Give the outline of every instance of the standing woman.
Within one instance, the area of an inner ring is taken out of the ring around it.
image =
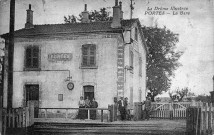
[[[96,102],[94,97],[91,103],[91,108],[97,108],[98,106],[97,100]],[[90,116],[92,120],[95,120],[96,118],[96,110],[91,110],[90,113],[91,116]]]
[[[78,115],[77,118],[82,119],[84,119],[85,111],[86,110],[83,110],[79,109]],[[79,108],[86,108],[85,107],[85,102],[83,98],[83,96],[81,96],[80,99],[79,103],[77,104],[79,104]]]

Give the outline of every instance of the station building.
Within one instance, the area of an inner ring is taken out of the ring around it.
[[[91,22],[89,19],[89,13],[85,4],[85,9],[82,13],[83,17],[80,23],[33,25],[33,12],[30,5],[27,11],[27,20],[25,24],[25,28],[15,31],[14,52],[13,87],[12,104],[13,108],[26,106],[27,101],[33,101],[37,102],[39,107],[44,108],[67,108],[78,107],[78,102],[81,96],[85,97],[89,96],[90,99],[95,98],[98,103],[100,108],[109,106],[107,104],[113,104],[115,98],[124,97],[128,97],[131,105],[135,102],[140,102],[146,98],[146,58],[147,50],[140,23],[138,19],[123,19],[122,2],[118,4],[117,0],[113,9],[113,21]],[[4,107],[7,107],[7,70],[8,62],[5,62],[3,99]],[[5,57],[6,61],[8,56],[7,52],[9,35],[8,33],[0,36],[5,39],[6,50]]]

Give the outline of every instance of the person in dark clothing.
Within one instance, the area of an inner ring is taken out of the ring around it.
[[[127,104],[124,100],[122,96],[118,102],[118,110],[120,111],[121,119],[121,120],[125,120],[126,118],[126,108]]]
[[[146,120],[149,120],[150,116],[151,106],[151,101],[149,97],[147,95],[146,99],[147,100],[142,103],[145,104],[145,109],[144,109],[146,117]]]
[[[130,105],[128,101],[128,98],[126,96],[125,101],[125,106],[126,114],[126,118],[127,120],[131,120],[130,107]]]
[[[95,110],[90,110],[90,117],[93,121],[94,120],[96,119],[96,115],[97,111]],[[91,103],[91,108],[97,108],[98,106],[97,100],[96,102],[94,97]]]

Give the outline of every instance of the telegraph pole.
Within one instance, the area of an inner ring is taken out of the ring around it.
[[[133,6],[133,0],[129,0],[131,1],[130,8],[130,19],[132,19],[134,7]]]
[[[12,108],[13,98],[13,69],[14,53],[14,32],[15,16],[15,0],[11,0],[10,3],[10,23],[9,34],[9,38],[8,55],[8,88],[7,86],[8,90],[7,101],[7,106],[8,108]]]

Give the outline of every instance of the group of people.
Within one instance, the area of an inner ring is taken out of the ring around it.
[[[80,99],[79,104],[79,108],[97,108],[98,106],[97,100],[96,102],[94,97],[92,100],[93,101],[89,100],[89,97],[88,97],[84,100],[83,96],[81,96]],[[88,110],[84,109],[79,109],[79,111],[77,117],[79,119],[87,119],[88,117]],[[96,118],[96,110],[90,110],[90,119],[95,120]]]
[[[118,109],[120,113],[121,119],[122,120],[130,120],[131,118],[130,109],[128,101],[128,99],[126,96],[125,100],[122,96],[118,102],[117,101],[118,107]],[[151,102],[150,97],[147,96],[145,101],[142,102],[142,105],[145,105],[144,109],[145,115],[145,119],[148,120],[149,120],[150,116],[151,108]]]
[[[118,107],[118,109],[120,113],[121,119],[122,120],[129,120],[130,118],[130,113],[128,99],[126,96],[125,100],[122,96],[118,102],[117,101]]]
[[[122,122],[124,120],[131,120],[130,107],[127,96],[125,99],[122,96],[119,101],[117,103],[118,109],[120,113],[121,118]],[[80,99],[79,104],[79,108],[97,108],[98,106],[97,100],[96,102],[94,97],[92,100],[93,101],[89,100],[89,97],[88,97],[84,100],[83,96],[81,96]],[[151,105],[151,101],[149,97],[147,96],[145,101],[141,104],[144,105],[145,105],[144,111],[145,113],[145,117],[148,121],[150,117]],[[86,109],[79,109],[79,111],[77,117],[79,119],[87,119],[88,117],[88,110]],[[94,120],[96,119],[96,115],[97,111],[92,109],[91,111],[90,109],[90,119]]]

